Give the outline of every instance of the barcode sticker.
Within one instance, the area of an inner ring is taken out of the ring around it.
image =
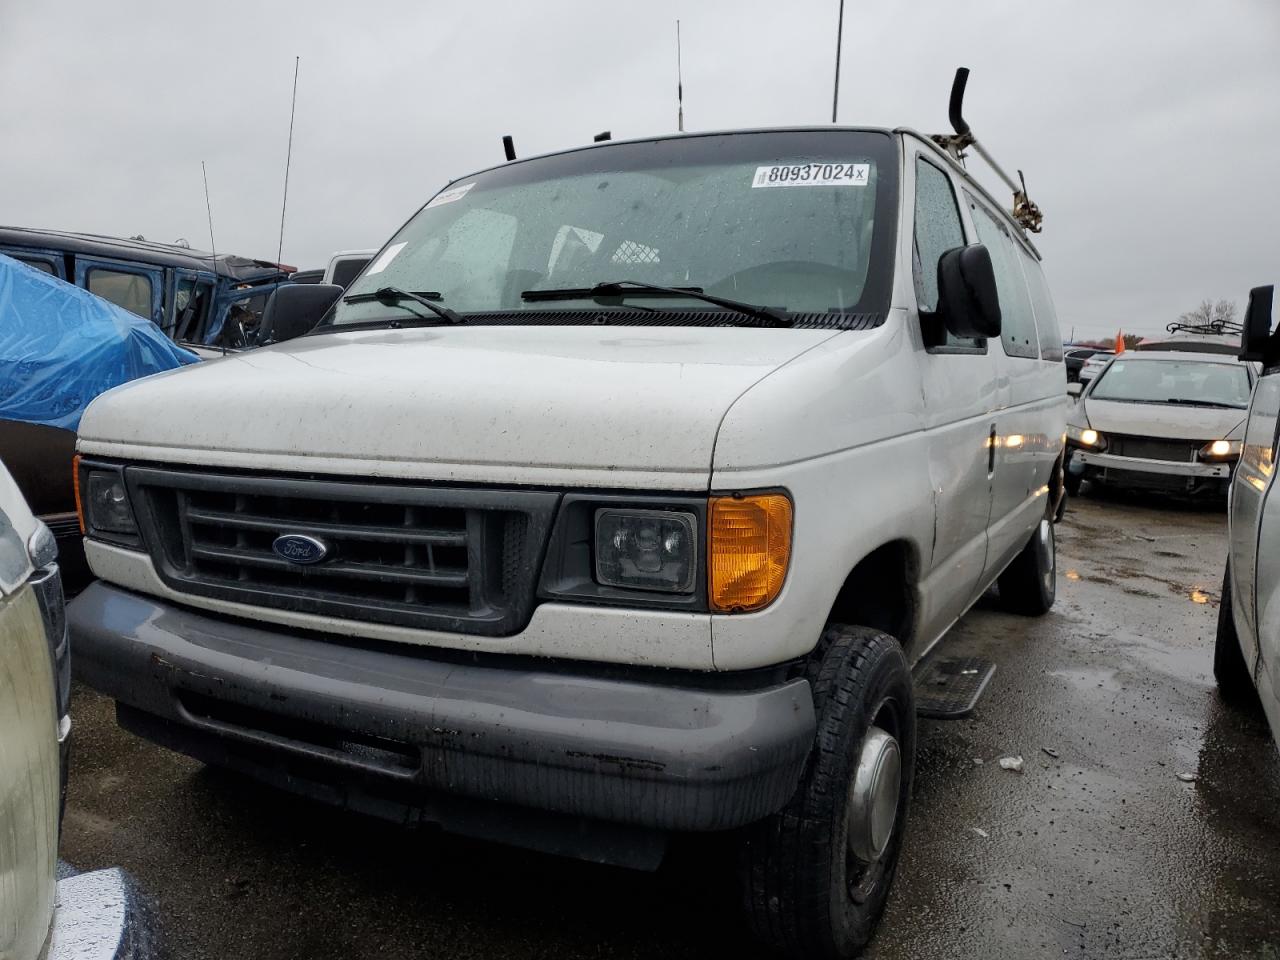
[[[473,188],[476,183],[472,182],[445,190],[438,194],[427,203],[425,207],[430,208],[454,202],[462,198]]]
[[[807,186],[864,186],[869,182],[871,164],[867,163],[843,163],[823,162],[798,164],[761,166],[757,168],[752,183],[753,188]]]

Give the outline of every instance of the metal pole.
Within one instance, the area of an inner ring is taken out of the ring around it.
[[[833,91],[832,124],[836,124],[837,120],[841,54],[844,0],[840,0],[837,33],[835,72]]]
[[[298,73],[300,61],[300,57],[295,57],[295,74],[293,84],[293,92],[291,104],[291,112],[284,182],[277,263],[278,265],[282,260],[282,253],[285,218],[285,211],[287,207],[287,192],[291,157],[292,139],[296,106],[296,96]]]

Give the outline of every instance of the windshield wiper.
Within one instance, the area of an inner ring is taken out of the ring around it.
[[[1169,398],[1165,402],[1171,404],[1193,405],[1217,408],[1236,409],[1246,409],[1242,406],[1224,402],[1205,400],[1198,400],[1182,398]]]
[[[668,287],[631,280],[621,280],[599,283],[592,287],[525,290],[520,297],[527,302],[581,299],[600,300],[642,296],[665,296],[697,299],[763,321],[766,325],[776,327],[792,327],[795,320],[775,308],[753,304],[708,294],[699,287]]]
[[[361,293],[344,296],[343,303],[355,303],[375,301],[391,306],[401,306],[409,310],[404,301],[410,301],[426,307],[445,323],[454,324],[464,323],[463,318],[455,312],[439,304],[432,302],[433,299],[441,299],[443,294],[433,291],[410,292],[394,286],[384,286],[370,293]]]

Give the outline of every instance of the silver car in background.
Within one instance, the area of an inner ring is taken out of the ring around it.
[[[1243,437],[1243,450],[1231,489],[1229,511],[1229,551],[1219,615],[1214,662],[1215,676],[1224,699],[1237,702],[1253,700],[1256,691],[1274,734],[1280,742],[1280,500],[1271,501],[1280,428],[1280,338],[1270,334],[1273,288],[1257,287],[1250,293],[1241,357],[1263,364],[1254,392]]]
[[[1082,481],[1179,495],[1225,495],[1239,452],[1255,372],[1252,365],[1219,355],[1182,352],[1128,351],[1111,358],[1103,370],[1084,388],[1072,383],[1067,392],[1078,399],[1068,416],[1066,486],[1069,493],[1077,493]]]
[[[1083,385],[1095,378],[1105,367],[1115,355],[1113,351],[1107,350],[1097,350],[1083,361],[1074,381]]]
[[[34,517],[8,471],[0,463],[0,957],[4,960],[144,960],[153,956],[153,936],[127,877],[116,869],[71,876],[58,881],[57,850],[67,771],[69,675],[67,630],[54,536],[46,526]]]

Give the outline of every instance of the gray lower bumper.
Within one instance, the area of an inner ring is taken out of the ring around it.
[[[735,684],[677,686],[629,679],[616,670],[593,673],[558,662],[506,658],[499,664],[386,645],[359,647],[211,616],[96,582],[68,606],[76,677],[121,703],[125,725],[207,761],[220,762],[219,748],[256,760],[253,765],[230,763],[255,774],[293,759],[305,763],[329,784],[361,781],[424,801],[438,794],[667,831],[723,830],[752,822],[780,809],[793,791],[814,736],[815,721],[810,688],[802,679],[744,688]],[[301,780],[290,775],[280,783],[296,789]]]

